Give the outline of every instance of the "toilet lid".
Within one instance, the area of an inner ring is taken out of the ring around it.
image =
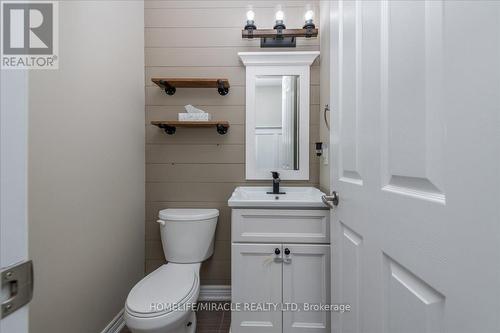
[[[159,212],[159,218],[163,220],[180,221],[190,221],[205,220],[217,217],[219,216],[219,211],[216,209],[174,209],[170,208],[168,209],[164,209]]]
[[[126,303],[127,308],[134,313],[143,314],[151,314],[161,312],[170,312],[169,306],[182,304],[196,286],[198,280],[196,272],[192,264],[176,264],[170,263],[162,266],[145,277],[135,285],[128,295]]]

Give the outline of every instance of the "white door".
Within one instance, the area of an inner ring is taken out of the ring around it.
[[[318,305],[330,303],[330,245],[283,244],[283,304],[298,304],[301,308],[305,303],[311,308],[303,308],[301,312],[291,308],[283,312],[283,332],[288,333],[325,333],[330,332],[330,312],[318,311]]]
[[[244,304],[280,304],[282,300],[282,244],[239,244],[233,243],[232,248],[232,302],[242,304],[241,311],[233,311],[231,319],[231,331],[234,333],[252,333],[256,332],[265,333],[282,333],[282,316],[281,309],[242,308]]]
[[[27,160],[28,76],[27,72],[18,70],[0,70],[0,77],[0,271],[5,271],[19,263],[25,262],[28,258],[27,205]],[[25,306],[0,319],[0,333],[28,333],[28,307]],[[3,304],[10,296],[10,286],[6,285],[1,290],[0,300]]]
[[[408,332],[491,333],[500,331],[500,19],[500,1],[370,1],[333,1],[331,50],[332,84],[332,188],[340,195],[340,203],[332,213],[333,281],[332,302],[352,304],[352,312],[332,315],[333,332]]]

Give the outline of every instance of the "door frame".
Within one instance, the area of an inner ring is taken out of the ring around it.
[[[335,78],[338,68],[339,60],[337,54],[332,48],[338,45],[339,34],[338,15],[334,15],[336,10],[338,12],[339,1],[331,1],[329,4],[329,45],[330,49],[329,56],[329,96],[328,100],[330,112],[328,116],[329,126],[329,143],[328,147],[329,161],[329,195],[335,191],[335,158],[336,154],[334,153],[335,149],[336,139],[334,133],[337,125],[335,121],[335,113],[339,111],[336,108],[336,82]],[[335,286],[337,276],[336,273],[335,261],[338,260],[336,239],[335,234],[340,230],[337,230],[335,220],[335,208],[330,208],[330,238],[331,242],[330,263],[330,300],[333,305],[337,300]],[[338,316],[335,312],[331,312],[330,321],[330,328],[331,332],[338,332],[339,328],[337,322]]]
[[[0,81],[0,270],[4,270],[17,264],[24,262],[28,259],[28,202],[27,198],[28,190],[28,121],[29,99],[29,75],[27,70],[1,70]],[[0,333],[14,332],[19,333],[28,333],[28,304],[0,320]],[[2,290],[1,298],[2,302],[7,298],[6,291]]]

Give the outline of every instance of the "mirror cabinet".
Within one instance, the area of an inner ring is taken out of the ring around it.
[[[271,179],[271,171],[279,171],[281,179],[290,180],[309,180],[309,100],[310,66],[319,54],[318,50],[308,52],[241,52],[239,55],[246,68],[246,179],[251,180]]]

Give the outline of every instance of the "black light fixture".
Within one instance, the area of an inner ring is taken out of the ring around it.
[[[242,31],[242,38],[246,39],[261,38],[261,48],[276,47],[296,47],[296,37],[302,37],[309,38],[318,36],[318,30],[313,23],[314,16],[314,12],[310,6],[306,6],[306,11],[304,16],[305,24],[302,29],[287,29],[284,22],[285,16],[282,6],[278,5],[275,12],[275,23],[272,29],[257,29],[255,23],[255,14],[251,8],[248,9],[246,14],[247,18],[245,27]]]

